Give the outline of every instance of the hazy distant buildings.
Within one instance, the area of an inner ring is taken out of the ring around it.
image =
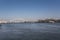
[[[9,21],[4,20],[0,20],[0,23],[7,23]]]
[[[49,23],[55,23],[55,21],[49,21]]]
[[[36,19],[17,19],[11,20],[13,19],[9,20],[4,20],[0,19],[0,23],[60,23],[60,19],[44,19],[46,20],[38,19],[40,20]]]

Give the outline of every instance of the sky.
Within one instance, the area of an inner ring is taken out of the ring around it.
[[[48,18],[60,18],[60,0],[0,0],[0,18],[4,18],[2,19],[8,18],[6,19],[13,18],[43,18],[41,19]]]

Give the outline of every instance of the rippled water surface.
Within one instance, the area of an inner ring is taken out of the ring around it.
[[[60,40],[60,23],[53,23],[55,24],[47,23],[22,23],[18,24],[2,24],[2,26],[0,26],[0,40]]]

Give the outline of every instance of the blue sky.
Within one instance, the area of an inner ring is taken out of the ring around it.
[[[22,18],[60,18],[60,0],[0,0],[0,18],[11,18],[15,17]]]

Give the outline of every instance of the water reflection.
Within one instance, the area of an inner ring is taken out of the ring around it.
[[[60,40],[60,24],[53,24],[41,23],[38,23],[34,24],[3,24],[0,28],[1,28],[0,31],[0,40]]]
[[[2,24],[0,24],[0,29],[2,29]]]

